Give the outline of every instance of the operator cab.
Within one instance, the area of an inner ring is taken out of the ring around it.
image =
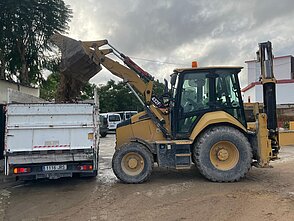
[[[246,122],[238,77],[238,73],[241,71],[242,67],[210,67],[202,68],[176,69],[171,77],[173,108],[171,115],[172,129],[173,137],[179,139],[188,138],[196,124],[205,113],[218,111],[224,111],[230,114],[246,127]]]

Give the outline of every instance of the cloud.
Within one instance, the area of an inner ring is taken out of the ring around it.
[[[282,0],[278,2],[274,0],[262,1],[255,0],[241,1],[227,0],[221,1],[213,0],[209,1],[203,0],[163,0],[159,1],[155,0],[144,1],[140,0],[96,0],[64,0],[73,10],[73,17],[70,27],[69,35],[80,40],[90,40],[107,39],[116,47],[124,53],[132,57],[143,58],[170,63],[174,63],[179,65],[155,63],[139,60],[135,60],[148,72],[161,80],[168,77],[176,67],[190,66],[192,60],[198,60],[201,66],[216,65],[232,65],[245,66],[244,60],[253,59],[259,42],[272,40],[275,56],[294,54],[294,22],[293,15],[294,9],[292,0]],[[115,77],[104,71],[93,78],[92,82],[99,84]],[[245,67],[243,74],[247,71]]]

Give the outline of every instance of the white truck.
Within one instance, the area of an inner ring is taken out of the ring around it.
[[[70,177],[76,174],[84,176],[96,176],[98,167],[98,143],[99,145],[98,106],[91,104],[79,104],[31,103],[25,104],[8,104],[6,107],[6,124],[4,153],[5,161],[5,175],[10,175],[15,176],[21,179],[36,179],[43,178],[56,179],[62,177]]]

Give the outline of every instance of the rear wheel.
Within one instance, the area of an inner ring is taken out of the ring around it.
[[[248,140],[245,135],[238,130],[234,128],[226,126],[218,126],[209,129],[203,133],[195,144],[193,153],[193,157],[197,167],[201,173],[208,179],[212,181],[221,182],[230,182],[237,181],[241,178],[244,177],[249,170],[251,166],[252,158],[252,150]]]
[[[153,157],[150,151],[143,145],[139,143],[135,142],[130,143],[126,144],[115,152],[112,161],[112,167],[115,174],[117,178],[126,183],[141,183],[145,181],[150,177],[153,167],[154,162],[153,161]]]
[[[86,173],[80,173],[79,176],[83,178],[95,178],[98,174],[97,170],[94,170],[94,171]]]

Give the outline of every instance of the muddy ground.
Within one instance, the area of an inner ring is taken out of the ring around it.
[[[99,176],[95,179],[85,179],[77,178],[53,180],[46,180],[34,182],[9,182],[1,183],[0,200],[0,218],[4,220],[203,220],[207,221],[212,220],[294,220],[294,147],[284,147],[281,152],[281,159],[273,163],[274,168],[264,169],[253,168],[249,173],[246,178],[236,183],[213,183],[204,179],[195,168],[181,172],[155,168],[149,182],[137,185],[129,185],[120,183],[115,177],[111,169],[111,160],[114,144],[114,135],[109,135],[101,140],[100,167]]]

